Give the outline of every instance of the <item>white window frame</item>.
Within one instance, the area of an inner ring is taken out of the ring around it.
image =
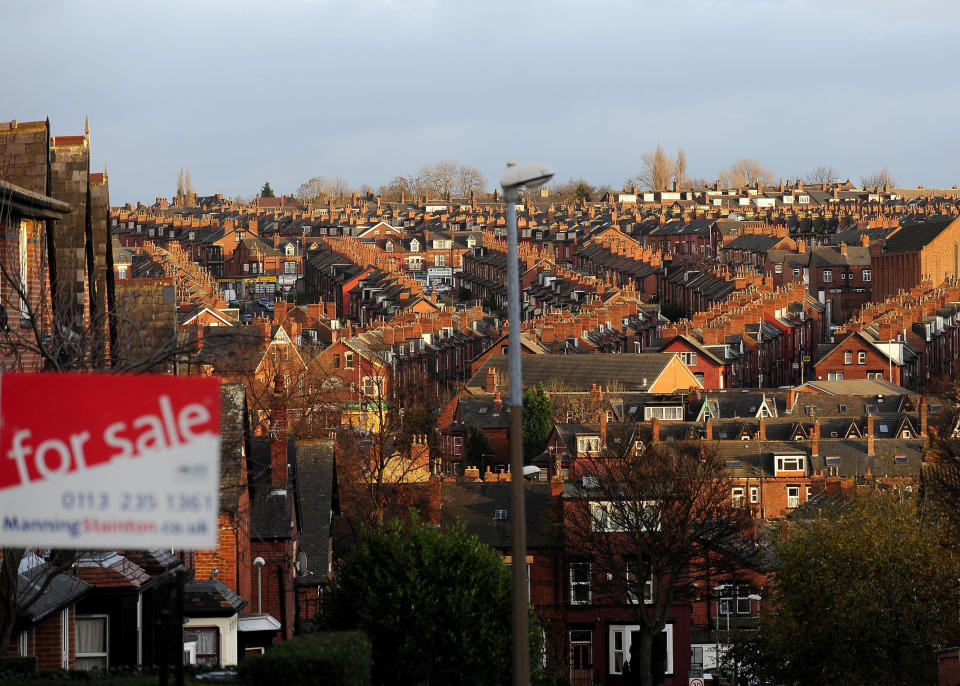
[[[759,504],[759,486],[750,486],[749,493],[749,502],[752,504]]]
[[[787,456],[776,456],[776,474],[783,472],[805,472],[805,457],[797,455],[791,455]],[[797,465],[791,468],[787,466],[789,464]]]
[[[685,365],[689,367],[696,366],[697,362],[697,352],[680,352],[679,354],[681,360]]]
[[[184,628],[184,632],[204,633],[213,632],[215,639],[216,653],[201,653],[197,649],[194,656],[198,664],[215,667],[221,667],[223,662],[223,642],[222,633],[220,627],[214,626],[189,626]],[[215,656],[215,663],[200,662],[200,660],[209,658]],[[199,641],[196,647],[199,648]]]
[[[871,269],[864,269],[862,275],[862,281],[865,282],[870,282],[872,278],[872,274]]]
[[[644,406],[644,420],[648,421],[653,418],[663,421],[683,421],[683,406]]]
[[[570,592],[570,605],[589,605],[592,601],[592,564],[589,562],[571,562],[569,566]],[[577,590],[581,590],[586,589],[586,599],[578,599],[577,594]],[[586,574],[586,580],[577,580],[576,577],[578,571],[582,573],[585,568]]]
[[[742,508],[745,502],[745,488],[742,486],[736,486],[731,488],[731,500],[733,508]]]
[[[823,273],[823,277],[822,281],[825,283],[831,283],[832,281],[832,270],[824,270]]]
[[[610,624],[608,632],[608,642],[609,650],[608,659],[609,675],[623,675],[622,665],[629,660],[633,632],[639,631],[639,625],[630,625]],[[665,674],[672,675],[674,666],[673,653],[673,624],[667,623],[662,631],[666,634],[666,663]]]
[[[786,498],[787,508],[793,509],[799,507],[800,503],[800,485],[788,485],[786,488],[787,497]]]
[[[353,352],[345,352],[344,355],[344,369],[354,369],[353,358]]]
[[[577,448],[578,454],[593,453],[598,453],[600,450],[600,436],[581,436],[577,438]]]
[[[857,354],[857,361],[858,365],[865,365],[867,360],[866,357],[866,351],[860,350]]]
[[[77,626],[75,633],[76,648],[75,657],[78,670],[89,671],[79,666],[79,660],[84,659],[103,658],[104,662],[103,669],[109,669],[110,663],[109,655],[110,653],[110,619],[109,615],[103,614],[84,614],[75,616],[75,626]],[[79,649],[80,632],[79,628],[79,624],[86,620],[103,620],[104,626],[104,651],[81,653]]]

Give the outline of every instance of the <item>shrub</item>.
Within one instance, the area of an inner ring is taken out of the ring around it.
[[[265,655],[246,658],[239,664],[238,673],[242,682],[252,684],[281,684],[288,686],[323,684],[327,686],[368,686],[371,682],[371,643],[362,631],[346,632],[319,632],[296,637],[271,648]]]

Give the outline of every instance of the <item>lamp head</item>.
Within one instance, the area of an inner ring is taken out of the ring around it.
[[[498,179],[505,191],[516,189],[522,186],[531,189],[544,185],[553,177],[554,171],[546,164],[533,162],[523,163],[518,165],[512,162],[508,162],[507,169],[500,173]]]

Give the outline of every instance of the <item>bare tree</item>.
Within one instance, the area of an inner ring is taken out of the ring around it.
[[[465,197],[469,195],[471,191],[475,191],[482,192],[486,190],[487,182],[486,177],[475,167],[462,164],[458,166],[455,178],[454,189],[455,194],[460,197]]]
[[[743,187],[759,183],[765,185],[773,184],[776,179],[774,172],[754,159],[739,159],[728,168],[720,171],[719,176],[722,184],[728,187]]]
[[[656,443],[637,450],[633,442],[616,453],[589,458],[576,471],[581,480],[575,483],[575,494],[565,505],[566,550],[572,559],[583,560],[576,571],[590,580],[594,603],[621,608],[639,628],[630,653],[631,671],[643,686],[652,685],[654,642],[663,631],[674,604],[695,597],[707,573],[707,548],[737,538],[745,515],[732,507],[724,465],[717,453],[699,442]]]
[[[628,185],[636,185],[641,188],[656,190],[662,190],[666,189],[674,172],[674,162],[665,154],[662,145],[658,142],[656,150],[642,154],[642,169],[638,175],[628,180]]]
[[[196,198],[196,192],[192,185],[190,171],[181,165],[178,176],[177,189],[175,197],[175,206],[182,207],[191,207],[195,204]]]
[[[860,180],[862,188],[892,188],[896,186],[896,182],[892,176],[887,166],[876,171],[861,177]]]
[[[839,180],[840,176],[838,172],[833,167],[825,165],[819,165],[803,176],[803,182],[810,185],[831,184]]]
[[[302,202],[322,202],[332,198],[341,199],[352,192],[349,183],[341,177],[330,178],[322,176],[316,176],[301,184],[294,195]]]
[[[687,177],[687,161],[684,149],[681,146],[678,150],[674,166],[673,176],[678,188],[685,187],[689,181]]]

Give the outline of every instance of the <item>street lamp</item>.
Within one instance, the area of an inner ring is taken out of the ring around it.
[[[522,442],[522,381],[520,331],[520,293],[516,201],[520,187],[531,189],[547,183],[553,177],[553,170],[543,163],[524,163],[519,165],[508,161],[507,168],[498,176],[506,199],[508,251],[507,256],[508,319],[510,333],[508,341],[509,401],[510,411],[510,455],[511,472],[510,505],[511,534],[513,538],[512,554],[513,678],[513,686],[529,686],[528,600],[526,594],[526,538]]]

